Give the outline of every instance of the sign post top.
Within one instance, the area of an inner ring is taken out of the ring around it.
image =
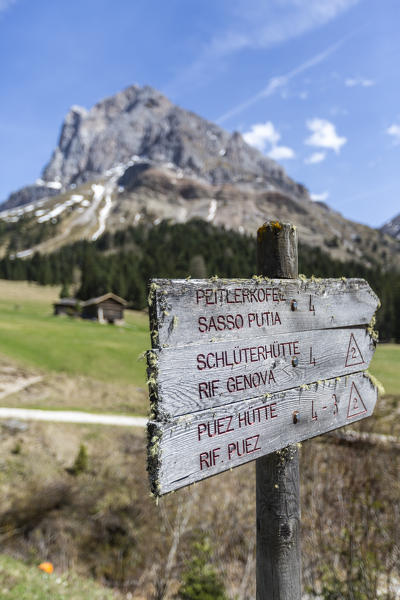
[[[287,223],[281,223],[277,221],[265,222],[257,231],[257,274],[272,275],[278,278],[296,278],[298,274],[297,230],[295,226]]]

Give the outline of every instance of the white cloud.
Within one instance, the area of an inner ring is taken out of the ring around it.
[[[326,152],[320,151],[322,152],[316,152],[312,154],[304,160],[305,164],[316,164],[324,161],[326,157]]]
[[[307,121],[307,127],[313,133],[305,140],[305,144],[321,148],[332,149],[338,154],[342,146],[347,143],[347,138],[338,136],[334,124],[324,119],[315,118]]]
[[[270,152],[268,152],[268,157],[275,160],[291,159],[295,158],[295,153],[292,148],[285,146],[276,146],[272,148]]]
[[[375,85],[375,81],[370,79],[367,79],[359,77],[354,77],[356,78],[347,78],[345,81],[345,86],[348,87],[354,87],[358,86],[363,87],[371,87]]]
[[[392,124],[391,126],[386,129],[386,133],[393,137],[393,142],[395,145],[400,144],[400,125],[396,124]]]
[[[267,48],[296,37],[322,26],[357,4],[360,0],[309,0],[305,2],[301,0],[254,0],[250,3],[246,0],[233,0],[231,4],[233,19],[228,30],[212,40],[210,49],[218,56],[225,55],[247,48]]]
[[[317,65],[321,63],[329,57],[332,53],[336,51],[343,42],[343,40],[339,40],[338,42],[328,47],[327,49],[308,60],[302,63],[286,74],[270,78],[266,86],[243,102],[237,105],[220,116],[216,121],[217,123],[221,123],[238,114],[262,99],[271,96],[288,84],[291,79]]]
[[[286,42],[323,26],[356,5],[361,0],[250,0],[231,0],[223,3],[224,17],[223,22],[226,26],[214,32],[202,46],[196,59],[179,73],[164,91],[169,95],[175,95],[185,88],[201,85],[213,79],[220,70],[224,68],[227,59],[241,51],[252,49],[266,49]]]
[[[311,194],[310,196],[313,201],[326,201],[329,197],[329,193],[330,192],[326,191],[318,194]]]
[[[249,131],[243,134],[243,138],[245,139],[246,143],[255,147],[261,151],[265,151],[267,145],[275,146],[278,142],[281,136],[276,130],[272,122],[268,121],[263,124],[261,123],[253,125]]]
[[[259,150],[267,153],[269,157],[275,160],[290,159],[295,158],[295,153],[291,147],[277,145],[282,136],[275,128],[272,122],[268,121],[263,123],[254,124],[251,129],[243,134],[243,137],[246,143],[255,147]]]

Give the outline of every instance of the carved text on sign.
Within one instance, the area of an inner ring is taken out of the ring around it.
[[[150,429],[160,457],[155,470],[155,481],[159,487],[158,493],[164,493],[239,465],[288,445],[329,431],[371,415],[377,399],[377,389],[365,373],[358,373],[339,379],[332,379],[300,388],[296,388],[272,394],[269,398],[259,397],[241,402],[222,406],[216,409],[201,411],[163,423],[150,423]]]
[[[374,341],[364,328],[344,329],[308,331],[271,337],[259,337],[237,342],[231,340],[212,343],[187,345],[183,347],[154,349],[153,354],[158,383],[157,398],[157,410],[163,418],[175,416],[290,388],[327,378],[349,374],[357,370],[353,364],[347,365],[349,341],[357,346],[358,352],[357,364],[362,358],[362,368],[367,368],[375,349]]]
[[[246,280],[152,280],[150,314],[157,346],[176,346],[216,339],[239,339],[270,332],[283,333],[337,327],[362,325],[370,322],[377,306],[377,297],[366,282],[360,279],[282,280],[269,280],[264,278]]]

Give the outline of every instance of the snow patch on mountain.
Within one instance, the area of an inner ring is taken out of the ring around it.
[[[99,214],[99,226],[96,232],[92,236],[92,241],[95,241],[104,233],[106,224],[107,217],[108,217],[111,210],[113,204],[112,201],[111,194],[107,192],[105,199],[105,205],[101,210]]]
[[[216,214],[217,208],[217,201],[214,199],[212,199],[210,203],[208,214],[206,219],[208,222],[212,222],[214,219]]]
[[[62,214],[66,209],[72,206],[77,203],[81,203],[84,197],[81,195],[73,195],[64,202],[55,206],[52,210],[38,217],[38,223],[43,223],[55,218]]]

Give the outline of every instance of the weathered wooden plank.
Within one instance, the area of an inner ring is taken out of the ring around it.
[[[275,393],[267,398],[263,396],[176,418],[169,422],[149,422],[149,469],[153,492],[158,496],[245,463],[298,442],[355,422],[372,414],[377,398],[377,389],[365,372]]]
[[[361,279],[306,279],[284,280],[258,277],[254,279],[227,280],[223,279],[199,280],[171,280],[153,279],[150,288],[150,306],[153,347],[176,346],[213,340],[232,339],[238,340],[252,336],[273,335],[289,332],[349,326],[365,325],[370,322],[378,306],[379,300],[366,281]]]
[[[345,328],[340,329],[309,331],[242,340],[240,344],[234,341],[227,341],[153,350],[148,353],[150,372],[151,395],[155,414],[161,419],[185,414],[291,388],[311,382],[352,373],[367,368],[374,353],[375,343],[370,334],[363,328]]]

